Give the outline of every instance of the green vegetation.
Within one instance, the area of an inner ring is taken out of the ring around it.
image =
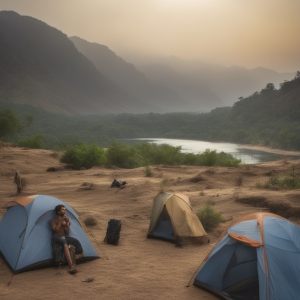
[[[0,109],[0,139],[5,140],[9,140],[10,137],[14,137],[16,134],[21,132],[33,122],[33,116],[29,115],[23,117],[25,118],[24,123],[22,123],[18,115],[9,108],[5,107],[7,108]]]
[[[20,139],[18,143],[18,146],[21,147],[25,147],[35,149],[43,149],[45,145],[44,146],[43,137],[42,135],[36,135],[30,138],[25,137]]]
[[[288,176],[279,177],[275,175],[271,176],[266,182],[262,183],[256,183],[256,187],[258,188],[275,189],[296,189],[300,188],[300,179],[299,175],[295,174],[295,167],[293,164],[291,174],[287,175]]]
[[[209,231],[216,227],[219,223],[223,221],[223,218],[221,213],[220,212],[216,212],[211,204],[207,203],[206,202],[202,208],[196,211],[196,213],[203,226],[206,231]]]
[[[234,158],[232,155],[223,153],[217,153],[217,151],[208,149],[202,154],[183,153],[181,152],[181,147],[174,147],[166,144],[160,145],[152,144],[144,142],[128,146],[119,142],[113,141],[106,152],[107,162],[108,165],[114,165],[123,168],[132,168],[159,164],[170,165],[187,165],[210,166],[230,166],[237,167],[240,162],[240,160]]]
[[[287,176],[283,177],[271,176],[266,182],[262,183],[256,183],[256,187],[258,188],[273,189],[299,189],[300,187],[300,179],[299,177]]]
[[[120,142],[112,141],[108,149],[105,152],[104,149],[97,146],[95,144],[89,147],[83,143],[76,144],[67,148],[60,161],[65,163],[72,164],[75,169],[86,168],[90,168],[97,165],[116,166],[122,168],[127,168],[146,167],[145,172],[146,176],[151,176],[152,172],[148,165],[164,164],[165,165],[175,165],[224,166],[233,166],[237,167],[241,160],[236,159],[231,155],[221,152],[211,151],[208,149],[202,154],[180,153],[181,147],[175,147],[168,145],[157,145],[144,142],[139,144],[135,144],[131,146],[126,145]],[[210,157],[213,156],[213,161]]]
[[[289,150],[300,150],[300,100],[300,72],[298,72],[293,80],[283,82],[277,91],[272,83],[268,83],[264,89],[245,98],[241,97],[232,107],[217,108],[208,113],[195,114],[191,113],[177,113],[161,114],[151,113],[135,115],[131,114],[75,116],[68,116],[46,112],[41,109],[27,105],[15,104],[8,101],[0,101],[0,139],[5,136],[6,140],[17,143],[20,138],[42,135],[46,150],[56,148],[65,149],[76,142],[81,141],[88,145],[96,144],[101,147],[108,147],[111,140],[137,138],[172,138],[197,140],[217,142],[222,141],[243,144],[254,144]],[[177,164],[179,150],[165,146],[163,153],[156,152],[156,160],[160,161],[169,159],[168,164]],[[210,165],[221,164],[214,152],[210,151],[203,158],[207,161],[200,164]],[[198,157],[191,155],[185,157],[185,164],[196,164],[195,159],[199,164]],[[139,157],[128,157],[126,161],[130,160],[130,165],[141,165]],[[143,146],[153,161],[152,148],[147,149],[148,146]],[[21,124],[28,124],[32,122],[31,126],[24,127],[21,133]],[[111,153],[112,157],[117,153]],[[161,155],[167,155],[164,159]],[[128,155],[124,151],[123,155]]]
[[[98,166],[104,164],[105,162],[105,156],[104,149],[101,148],[96,145],[95,144],[89,147],[83,143],[80,143],[69,147],[68,148],[65,152],[60,159],[61,162],[73,165],[74,169],[86,168],[88,169],[94,166]]]
[[[3,139],[11,135],[14,135],[22,130],[23,127],[21,122],[16,114],[10,109],[2,109],[4,110],[0,110],[0,138]]]

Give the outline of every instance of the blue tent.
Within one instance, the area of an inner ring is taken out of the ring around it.
[[[254,213],[240,218],[232,222],[229,226],[223,233],[213,249],[204,260],[197,272],[194,279],[194,285],[201,287],[225,299],[249,299],[272,300],[282,300],[299,299],[300,291],[300,227],[293,223],[279,216],[269,213]]]
[[[50,224],[51,219],[55,219],[56,215],[54,210],[55,206],[61,204],[65,206],[67,210],[66,214],[71,221],[70,236],[78,239],[82,245],[85,259],[94,259],[99,257],[92,245],[85,234],[78,220],[78,215],[69,205],[54,197],[45,195],[34,195],[17,199],[8,203],[5,207],[7,210],[0,223],[0,251],[11,268],[16,273],[51,264],[53,259],[52,252],[52,246],[51,242],[52,232]]]

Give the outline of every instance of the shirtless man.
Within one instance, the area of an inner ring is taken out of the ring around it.
[[[66,211],[66,209],[64,205],[58,205],[55,207],[55,211],[57,215],[56,219],[51,220],[51,227],[53,231],[53,241],[57,244],[63,246],[64,254],[69,266],[69,272],[70,274],[74,274],[78,272],[76,268],[75,267],[75,261],[73,262],[69,251],[66,239],[66,237],[69,233],[70,229],[70,222],[69,218],[65,215]]]

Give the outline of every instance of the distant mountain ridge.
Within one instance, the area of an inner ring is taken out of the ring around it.
[[[37,106],[49,111],[74,114],[145,113],[152,112],[157,113],[180,112],[207,112],[217,107],[231,105],[237,101],[240,96],[245,97],[262,88],[271,81],[276,85],[292,78],[294,74],[280,73],[262,68],[251,70],[239,67],[228,68],[211,66],[172,57],[156,64],[136,66],[127,62],[112,51],[106,46],[95,43],[91,43],[77,37],[68,37],[60,31],[34,18],[20,15],[12,11],[0,11],[0,99]]]
[[[223,106],[231,106],[237,101],[239,97],[247,97],[253,93],[262,89],[269,83],[273,83],[277,87],[286,80],[294,79],[295,73],[279,73],[270,69],[262,68],[249,69],[237,66],[229,67],[217,66],[188,61],[173,57],[169,57],[168,59],[161,60],[159,64],[137,65],[137,69],[141,71],[150,79],[161,83],[169,87],[174,86],[178,88],[177,83],[178,79],[172,79],[166,76],[166,70],[171,70],[181,75],[184,81],[189,82],[189,86],[197,87],[201,86],[206,88],[204,90],[213,92],[216,98],[223,103]]]
[[[140,113],[153,109],[153,105],[143,103],[138,99],[131,95],[102,75],[88,59],[80,53],[66,35],[54,28],[34,18],[21,16],[14,12],[3,10],[0,14],[0,51],[1,55],[0,66],[1,83],[0,90],[0,98],[14,102],[30,104],[52,111],[74,114],[80,114],[126,112]]]
[[[148,78],[132,64],[128,63],[118,56],[106,46],[95,43],[91,43],[75,36],[70,38],[80,52],[93,62],[97,69],[105,76],[132,95],[150,101],[158,106],[163,110],[159,112],[183,112],[187,111],[200,112],[208,111],[218,106],[222,106],[223,104],[216,95],[199,84],[195,85],[191,84],[179,73],[174,75],[178,77],[174,85],[169,85],[162,81],[152,78]],[[160,74],[166,78],[171,78],[171,74]],[[170,73],[176,73],[174,71]]]

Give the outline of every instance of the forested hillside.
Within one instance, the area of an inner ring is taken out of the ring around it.
[[[114,139],[129,138],[173,138],[231,142],[243,144],[256,144],[291,150],[300,150],[300,72],[298,72],[293,80],[282,83],[280,89],[276,90],[273,84],[269,83],[264,89],[245,98],[241,98],[231,107],[216,108],[209,113],[196,114],[188,113],[181,113],[159,114],[155,113],[139,114],[128,114],[76,116],[68,116],[50,113],[30,106],[15,104],[5,101],[0,101],[0,109],[9,108],[24,122],[30,114],[34,120],[30,126],[26,127],[20,135],[8,138],[17,142],[21,136],[27,136],[42,135],[47,148],[58,146],[62,148],[75,141],[82,141],[88,144],[95,143],[104,147],[109,145],[110,140]]]
[[[34,18],[20,15],[12,11],[0,11],[0,18],[0,95],[2,99],[9,100],[15,103],[26,103],[53,112],[60,112],[71,115],[78,114],[125,112],[139,113],[152,110],[156,107],[150,103],[145,103],[138,98],[130,94],[101,74],[96,68],[91,61],[78,51],[74,45],[65,34],[41,21]]]

